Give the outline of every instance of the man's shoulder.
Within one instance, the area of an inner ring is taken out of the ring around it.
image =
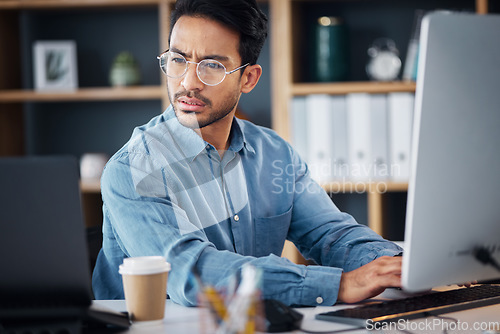
[[[148,151],[154,149],[151,146],[158,142],[167,141],[169,137],[173,137],[171,127],[169,124],[175,121],[168,109],[165,112],[154,117],[148,122],[142,125],[135,127],[130,138],[124,146],[117,152],[122,154],[126,152],[133,153],[151,153]]]
[[[150,157],[155,155],[155,151],[164,149],[170,147],[176,147],[168,144],[168,136],[172,137],[169,129],[168,122],[172,120],[167,110],[165,112],[154,117],[148,122],[142,125],[135,127],[130,138],[128,140],[117,152],[115,152],[107,164],[115,163],[129,165],[133,164],[133,160],[142,161],[144,157],[148,156]],[[160,143],[165,147],[159,148]]]
[[[282,138],[276,131],[267,127],[255,124],[247,120],[237,119],[238,125],[240,126],[241,130],[245,137],[245,140],[252,144],[261,143],[280,144],[287,145],[287,141]]]

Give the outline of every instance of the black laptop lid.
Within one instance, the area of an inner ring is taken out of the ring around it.
[[[19,158],[0,158],[0,303],[4,305],[11,303],[18,305],[26,303],[41,304],[41,303],[78,305],[82,306],[90,304],[90,273],[80,199],[78,165],[76,159],[71,157],[21,157]]]

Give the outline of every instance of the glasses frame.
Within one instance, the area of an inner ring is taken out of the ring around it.
[[[196,64],[196,73],[199,80],[204,84],[208,86],[214,86],[218,85],[223,82],[226,76],[235,72],[251,64],[247,63],[236,68],[228,72],[225,66],[220,62],[214,59],[204,59],[199,62],[189,61],[180,53],[174,51],[166,50],[157,57],[161,71],[168,77],[174,79],[183,77],[187,73],[188,69],[188,63]],[[214,84],[210,84],[204,81],[200,76],[199,71],[199,64],[206,61],[217,62],[224,70],[224,75],[219,82]],[[177,76],[172,76],[166,73],[161,63],[163,57],[165,57],[169,53],[174,53],[178,55],[184,59],[186,63],[186,66],[184,71],[181,75]]]

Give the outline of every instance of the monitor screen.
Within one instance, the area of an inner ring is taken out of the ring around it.
[[[403,287],[409,291],[418,291],[450,284],[495,279],[500,278],[500,271],[494,264],[481,262],[477,258],[478,251],[500,264],[500,32],[500,16],[465,13],[436,12],[427,15],[422,22],[415,104],[414,132],[412,142],[412,164],[409,184],[405,236],[405,252],[402,276]]]

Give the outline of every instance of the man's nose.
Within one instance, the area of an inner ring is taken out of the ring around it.
[[[199,78],[197,74],[197,64],[195,63],[187,63],[188,67],[186,72],[183,78],[181,83],[184,88],[189,91],[192,90],[199,90],[203,89],[204,85],[204,84]]]

